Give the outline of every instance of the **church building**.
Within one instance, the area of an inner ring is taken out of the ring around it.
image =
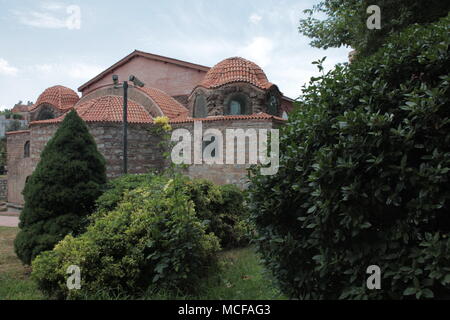
[[[123,129],[122,125],[123,99],[123,91],[122,82],[128,80],[130,75],[134,75],[144,83],[144,87],[134,86],[131,82],[128,91],[128,173],[135,174],[145,173],[153,169],[163,169],[168,164],[159,147],[160,139],[150,129],[155,118],[165,116],[169,118],[169,123],[173,129],[182,128],[192,131],[195,120],[202,121],[203,129],[214,128],[224,131],[229,128],[243,128],[268,129],[277,128],[285,122],[292,108],[293,100],[285,97],[276,85],[270,82],[262,69],[251,61],[238,57],[234,57],[223,60],[211,68],[204,66],[136,50],[78,88],[80,96],[72,89],[58,85],[48,88],[41,93],[34,104],[28,106],[29,122],[27,130],[16,131],[7,133],[7,154],[8,204],[12,207],[20,208],[24,202],[22,193],[27,177],[31,175],[39,160],[41,152],[60,124],[68,111],[75,109],[80,117],[84,120],[100,151],[105,158],[108,178],[113,178],[122,174],[123,152]],[[233,184],[244,186],[246,182],[246,165],[213,164],[215,165],[194,164],[185,169],[189,176],[208,179],[219,184]],[[113,74],[118,76],[119,85],[113,82]]]

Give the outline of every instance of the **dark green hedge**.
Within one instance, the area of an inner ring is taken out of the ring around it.
[[[299,105],[281,134],[280,145],[281,154],[279,174],[272,176],[261,176],[254,170],[250,190],[253,219],[257,226],[259,251],[287,294],[292,297],[304,299],[415,298],[450,298],[450,53],[449,16],[436,23],[423,26],[415,25],[394,36],[374,55],[350,65],[338,65],[330,72],[312,80],[305,89]],[[366,268],[372,264],[381,267],[381,290],[367,290],[366,285]]]

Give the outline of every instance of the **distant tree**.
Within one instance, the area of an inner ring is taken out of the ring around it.
[[[42,251],[49,250],[69,233],[76,235],[83,231],[86,220],[86,216],[93,212],[96,200],[101,193],[102,188],[106,181],[105,162],[97,147],[84,122],[75,111],[71,111],[66,117],[57,131],[41,153],[41,159],[33,173],[28,180],[23,191],[25,202],[24,208],[20,216],[20,230],[15,241],[15,251],[24,264],[28,264]]]
[[[14,118],[12,119],[19,120],[23,120],[23,116],[22,115],[17,113],[13,113],[12,117]]]
[[[299,29],[300,33],[312,39],[310,44],[314,47],[323,48],[349,46],[357,50],[359,55],[367,56],[375,52],[390,34],[400,31],[409,25],[416,23],[429,23],[447,15],[450,9],[450,1],[434,0],[362,0],[323,0],[311,9],[305,10],[307,17],[301,19]],[[381,10],[381,29],[368,30],[366,22],[369,16],[366,9],[371,5],[378,5]],[[326,14],[326,18],[322,20],[316,18],[313,14]]]

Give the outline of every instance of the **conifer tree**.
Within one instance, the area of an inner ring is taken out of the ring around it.
[[[93,212],[95,201],[101,193],[106,180],[105,160],[98,150],[95,142],[83,120],[79,117],[76,111],[72,110],[65,117],[59,128],[47,144],[41,154],[40,161],[33,173],[28,179],[23,192],[25,204],[20,216],[19,231],[15,241],[15,250],[17,255],[25,264],[29,264],[42,251],[49,250],[69,233],[76,235],[83,231],[86,223],[86,217]]]

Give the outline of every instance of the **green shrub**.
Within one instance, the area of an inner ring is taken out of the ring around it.
[[[128,174],[108,181],[104,192],[96,201],[97,212],[106,213],[115,209],[118,204],[123,198],[124,194],[128,191],[132,190],[142,185],[147,182],[150,182],[154,176],[151,174],[144,174],[138,175]]]
[[[101,292],[112,294],[137,294],[152,288],[174,292],[194,292],[200,279],[207,274],[208,270],[215,265],[216,253],[220,248],[217,237],[205,232],[206,226],[196,217],[193,203],[184,193],[175,190],[177,184],[176,180],[170,180],[164,184],[157,179],[126,194],[115,210],[96,219],[81,236],[75,238],[69,235],[55,247],[53,251],[44,252],[33,261],[33,271],[32,276],[41,290],[47,294],[59,297],[76,298],[92,295],[97,295]],[[66,271],[69,265],[79,265],[81,272],[81,289],[69,291],[66,286]]]
[[[29,178],[23,191],[25,204],[20,216],[20,230],[15,241],[15,249],[16,253],[23,263],[28,264],[42,251],[49,250],[69,233],[78,234],[83,230],[87,220],[86,216],[93,212],[95,201],[102,191],[103,186],[106,182],[105,163],[103,156],[98,152],[97,147],[84,122],[75,111],[71,111],[65,118],[56,132],[41,153],[40,161],[33,173]]]
[[[218,186],[207,180],[199,179],[192,179],[179,186],[186,189],[190,199],[194,202],[197,216],[202,220],[207,222],[207,230],[214,233],[220,240],[222,248],[230,248],[248,245],[250,228],[247,221],[248,217],[248,212],[242,191],[233,185]]]
[[[212,232],[218,237],[223,248],[227,248],[243,246],[248,244],[251,230],[248,220],[249,213],[245,203],[243,192],[235,186],[231,185],[218,186],[209,181],[201,179],[192,179],[175,175],[176,179],[174,179],[177,192],[182,190],[193,202],[195,206],[195,211],[200,220],[205,222],[207,226],[207,233]],[[97,201],[97,211],[91,218],[92,221],[112,210],[116,207],[127,191],[154,183],[165,184],[171,179],[172,175],[162,175],[147,174],[143,175],[128,175],[110,181],[106,190],[103,194]]]
[[[312,80],[305,90],[299,107],[291,114],[288,125],[282,129],[280,140],[280,166],[278,174],[273,176],[259,176],[257,170],[253,171],[250,193],[252,216],[258,231],[258,248],[286,294],[292,297],[304,299],[355,299],[450,298],[450,88],[450,35],[448,31],[450,16],[437,23],[424,26],[414,25],[403,32],[390,38],[387,44],[372,56],[349,65],[338,65],[330,72]],[[381,269],[381,290],[367,290],[367,267],[371,265],[378,265]]]

